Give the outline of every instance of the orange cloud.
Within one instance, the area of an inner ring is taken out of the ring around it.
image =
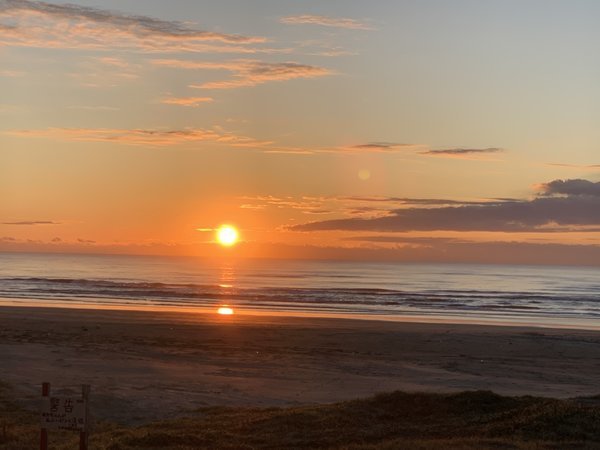
[[[189,51],[200,52],[243,51],[246,45],[266,42],[265,38],[199,30],[181,22],[161,20],[145,16],[132,15],[72,4],[55,4],[25,0],[3,1],[0,11],[0,44],[46,48],[86,48],[95,49],[118,48],[132,48],[144,51]],[[250,52],[261,51],[256,48]]]
[[[24,225],[28,226],[43,225],[59,225],[62,223],[48,220],[25,220],[27,221],[23,221],[3,222],[0,224],[5,225],[20,225],[20,226]]]
[[[498,153],[504,152],[505,150],[501,148],[493,147],[488,148],[454,148],[448,149],[428,150],[420,153],[429,156],[450,158],[467,159],[475,159],[476,156]]]
[[[359,30],[372,30],[372,28],[366,24],[355,19],[345,18],[337,18],[315,15],[299,15],[297,16],[290,16],[281,18],[279,22],[287,24],[307,24],[341,28]]]
[[[75,128],[49,128],[37,130],[20,130],[5,132],[9,134],[24,137],[44,138],[68,141],[101,142],[119,143],[129,145],[152,146],[159,147],[202,142],[209,142],[225,144],[238,147],[257,147],[268,146],[270,142],[256,140],[252,138],[237,135],[222,131],[199,129],[156,130],[140,129],[97,129]]]
[[[171,97],[162,100],[161,103],[173,105],[176,105],[190,107],[197,107],[204,103],[209,103],[214,101],[214,99],[210,97]]]
[[[225,70],[233,73],[233,79],[205,83],[198,85],[193,85],[189,87],[205,89],[226,89],[250,86],[254,86],[272,81],[282,81],[303,78],[314,78],[333,74],[330,70],[325,68],[292,62],[276,63],[269,63],[256,60],[239,60],[219,62],[211,62],[161,59],[152,61],[155,65],[187,69]]]
[[[348,153],[391,153],[421,150],[426,147],[422,144],[412,144],[388,142],[372,142],[370,143],[339,147],[327,150],[327,149],[320,151],[323,152]]]
[[[332,147],[318,147],[310,148],[288,147],[273,147],[268,150],[269,153],[294,154],[305,154],[307,155],[329,153],[342,154],[347,154],[386,153],[396,153],[413,152],[423,150],[428,147],[423,144],[408,144],[384,142],[371,143]]]

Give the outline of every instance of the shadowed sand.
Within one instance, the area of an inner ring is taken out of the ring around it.
[[[0,380],[8,382],[24,405],[35,409],[41,381],[50,381],[56,394],[63,387],[75,387],[82,383],[92,384],[93,409],[97,417],[128,423],[175,416],[206,405],[226,405],[281,406],[346,400],[392,390],[441,392],[487,389],[503,394],[560,397],[590,396],[600,393],[600,332],[594,331],[436,323],[391,322],[309,317],[301,318],[260,315],[220,316],[208,313],[90,310],[24,307],[0,307]]]

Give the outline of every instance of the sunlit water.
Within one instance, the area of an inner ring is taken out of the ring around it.
[[[213,308],[226,304],[238,311],[255,310],[356,314],[378,317],[418,315],[513,319],[534,323],[545,318],[592,321],[600,318],[600,268],[488,265],[368,263],[319,261],[283,261],[279,260],[213,261],[195,258],[132,256],[21,254],[0,254],[0,297],[16,302],[36,301],[110,306],[168,306],[172,308],[207,307]]]

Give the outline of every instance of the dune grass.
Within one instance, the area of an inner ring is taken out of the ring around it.
[[[106,423],[97,424],[90,442],[90,449],[130,450],[135,449],[344,449],[352,450],[400,449],[600,449],[600,407],[594,403],[531,397],[504,397],[485,390],[452,394],[435,394],[395,392],[364,399],[333,404],[287,408],[243,408],[213,407],[200,409],[191,417],[162,421],[135,427]],[[38,449],[39,428],[36,414],[18,409],[4,386],[0,398],[0,449]],[[51,432],[51,449],[77,449],[76,434]]]

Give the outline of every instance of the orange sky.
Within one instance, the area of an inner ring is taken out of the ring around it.
[[[337,2],[297,1],[215,2],[182,0],[163,5],[126,1],[33,2],[14,1],[0,9],[0,159],[0,251],[48,251],[214,255],[301,258],[383,259],[449,261],[594,263],[600,242],[600,185],[598,152],[600,141],[599,32],[600,5],[584,1],[550,6],[543,2],[433,2]],[[222,223],[234,223],[240,230],[241,244],[225,251],[214,244],[214,230]]]

